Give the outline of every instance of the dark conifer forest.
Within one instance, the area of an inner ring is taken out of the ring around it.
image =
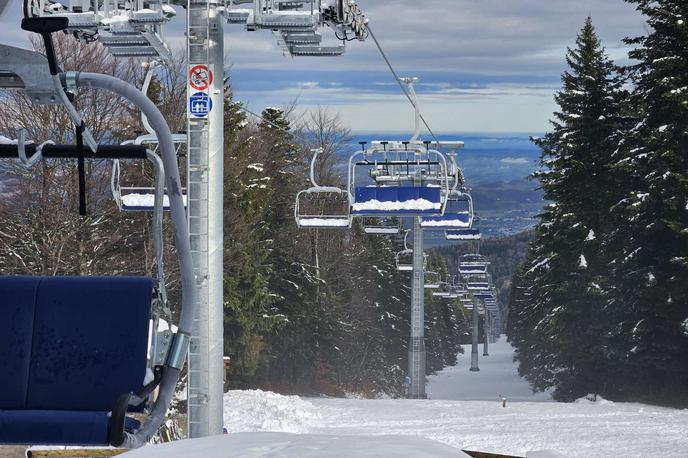
[[[647,18],[650,30],[646,36],[626,40],[632,48],[630,65],[620,68],[608,57],[590,18],[584,25],[574,47],[567,52],[568,69],[562,76],[563,88],[555,95],[558,106],[549,134],[532,140],[542,149],[540,169],[533,175],[544,191],[548,204],[535,231],[535,238],[514,279],[511,293],[508,335],[516,350],[521,372],[536,390],[554,389],[555,399],[570,401],[591,392],[611,399],[688,404],[688,165],[688,4],[683,1],[662,1],[630,0]]]

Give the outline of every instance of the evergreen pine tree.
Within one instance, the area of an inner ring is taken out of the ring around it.
[[[624,383],[622,390],[627,396],[663,401],[688,401],[688,363],[685,354],[688,344],[688,206],[688,4],[681,0],[629,0],[648,18],[649,35],[626,41],[638,47],[629,54],[638,63],[628,69],[635,85],[631,103],[639,115],[634,127],[619,148],[620,152],[616,168],[624,179],[618,194],[618,204],[612,210],[618,229],[610,234],[609,245],[614,247],[613,272],[611,283],[615,285],[615,293],[609,300],[615,312],[615,321],[609,343],[615,350]]]
[[[523,321],[533,329],[519,330],[520,320],[512,320],[511,330],[515,333],[523,332],[530,337],[519,342],[519,358],[529,361],[527,375],[535,387],[542,389],[551,384],[556,387],[555,397],[570,400],[590,392],[603,393],[609,381],[605,375],[606,349],[604,339],[604,296],[600,283],[607,270],[605,251],[598,236],[608,230],[609,189],[615,186],[615,176],[611,170],[614,152],[621,136],[624,91],[623,82],[612,62],[606,55],[589,17],[576,41],[576,47],[567,51],[568,70],[562,75],[563,89],[554,97],[561,110],[555,113],[552,132],[534,142],[542,149],[541,171],[536,174],[547,199],[553,202],[542,215],[522,279],[532,294],[531,310],[525,316],[541,318],[535,324],[532,319]],[[524,311],[514,310],[515,315]]]

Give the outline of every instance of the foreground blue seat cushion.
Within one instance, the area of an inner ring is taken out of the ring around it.
[[[146,369],[150,307],[153,284],[152,279],[136,277],[44,277],[39,286],[37,296],[26,410],[112,411],[118,397],[129,392],[138,392],[142,387]]]
[[[2,377],[0,393],[0,409],[25,409],[29,376],[29,369],[36,298],[40,277],[0,277],[0,373]]]
[[[10,411],[0,410],[0,443],[42,445],[56,445],[61,444],[84,445],[103,445],[108,443],[108,429],[109,417],[107,412],[59,411],[24,410]]]

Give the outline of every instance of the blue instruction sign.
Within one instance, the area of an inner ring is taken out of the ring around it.
[[[206,118],[211,111],[213,107],[211,98],[206,93],[202,92],[198,92],[193,94],[189,98],[189,113],[193,116],[200,118]]]

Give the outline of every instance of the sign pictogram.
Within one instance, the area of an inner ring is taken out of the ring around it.
[[[211,70],[205,65],[196,65],[190,68],[189,75],[189,83],[190,87],[198,91],[204,91],[208,89],[212,83],[213,79],[213,75]]]
[[[189,99],[189,113],[193,116],[199,118],[203,118],[207,117],[212,110],[213,107],[211,98],[206,93],[202,92],[198,92],[191,95]]]

